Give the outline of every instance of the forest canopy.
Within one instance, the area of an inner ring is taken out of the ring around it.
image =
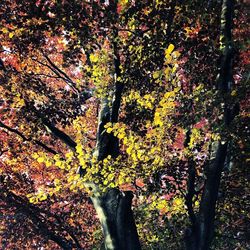
[[[250,247],[248,226],[249,222],[249,110],[249,35],[247,10],[250,4],[246,1],[220,0],[201,1],[159,0],[50,0],[1,0],[0,5],[0,238],[0,249],[99,249],[114,250],[167,249],[171,250],[246,249]]]

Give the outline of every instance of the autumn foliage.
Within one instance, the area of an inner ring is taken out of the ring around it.
[[[108,235],[122,250],[131,249],[121,240],[119,224],[114,226],[108,198],[113,202],[112,191],[118,196],[112,207],[130,212],[121,218],[131,218],[128,228],[135,221],[136,229],[142,249],[188,249],[192,250],[221,249],[246,249],[250,246],[247,230],[249,222],[249,191],[247,166],[249,162],[249,97],[248,82],[249,52],[246,1],[235,1],[230,5],[232,1],[149,1],[116,0],[96,1],[47,1],[43,0],[17,1],[2,0],[0,4],[0,241],[0,249],[104,249],[117,249],[108,246]],[[209,217],[207,246],[198,248],[203,240],[201,235],[194,234],[202,221],[206,205],[216,212]],[[214,198],[206,197],[206,191],[211,191],[211,177],[215,173],[218,185]],[[133,196],[132,204],[123,206],[118,202]],[[107,221],[100,217],[100,210],[104,211]],[[223,29],[223,22],[233,25]],[[132,237],[125,234],[123,241]],[[134,214],[130,214],[131,206]]]

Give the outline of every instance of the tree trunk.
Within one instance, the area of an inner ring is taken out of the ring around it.
[[[139,250],[141,249],[138,235],[131,207],[132,206],[133,192],[123,192],[118,189],[114,188],[108,190],[106,193],[102,194],[97,190],[91,198],[101,223],[104,237],[105,250]],[[119,79],[121,74],[120,65],[120,58],[118,46],[116,39],[118,36],[118,30],[114,27],[114,40],[113,44],[114,54],[115,84],[115,89],[112,95],[112,104],[107,98],[103,98],[99,114],[96,148],[94,154],[96,158],[100,161],[104,159],[109,155],[113,158],[116,158],[119,154],[119,143],[118,138],[111,133],[107,133],[104,128],[105,124],[109,122],[114,123],[118,122],[119,112],[124,84]],[[117,5],[117,1],[114,1],[114,5],[113,8],[116,14]]]
[[[105,194],[100,194],[97,190],[91,198],[101,223],[104,236],[104,244],[106,250],[140,250],[140,244],[131,207],[133,196],[132,192],[122,192],[119,190],[114,188],[108,190]],[[113,109],[111,109],[107,100],[103,99],[99,116],[98,130],[97,135],[97,141],[95,153],[94,153],[98,160],[102,160],[110,154],[114,159],[119,154],[119,144],[117,138],[110,134],[106,133],[104,126],[107,122],[111,121],[113,122],[117,121],[117,117],[111,116]],[[117,106],[113,105],[115,109],[118,117]],[[118,91],[123,91],[120,87]],[[118,96],[116,91],[114,96]],[[118,97],[121,98],[121,92]]]
[[[140,245],[131,207],[132,200],[133,196],[132,192],[122,192],[117,189],[110,189],[101,197],[93,197],[92,200],[96,210],[102,226],[104,237],[104,244],[106,250],[141,250]]]
[[[191,227],[186,230],[186,235],[185,239],[186,245],[186,249],[191,250],[206,250],[210,249],[211,242],[213,238],[214,230],[214,222],[216,205],[221,177],[227,154],[228,141],[221,134],[222,140],[218,142],[216,142],[212,145],[210,161],[208,165],[206,166],[205,171],[206,178],[203,191],[198,214],[194,223],[193,222]],[[229,94],[231,90],[233,80],[232,77],[232,61],[233,57],[232,34],[233,4],[233,0],[224,0],[222,4],[221,21],[221,43],[220,47],[222,55],[218,78],[217,79],[217,88],[221,95],[223,101],[221,106],[224,107],[224,121],[223,127],[227,129],[234,117],[234,115],[229,105]]]
[[[192,228],[188,229],[186,233],[186,249],[191,250],[206,250],[210,249],[210,245],[213,238],[214,228],[214,223],[216,204],[221,176],[227,152],[227,144],[219,143],[216,149],[216,154],[211,163],[207,166],[206,173],[206,180],[200,204],[200,207],[198,215]]]

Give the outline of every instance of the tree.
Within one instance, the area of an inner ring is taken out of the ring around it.
[[[91,199],[102,226],[105,249],[136,249],[151,246],[173,249],[163,241],[167,234],[162,232],[161,243],[155,233],[150,231],[150,225],[139,219],[160,220],[159,224],[170,224],[176,219],[176,225],[185,222],[185,241],[187,249],[209,249],[214,233],[213,225],[222,172],[230,157],[229,150],[237,144],[232,140],[238,133],[232,131],[235,116],[241,118],[240,103],[245,97],[242,90],[246,87],[242,82],[240,94],[235,95],[236,87],[232,85],[234,52],[232,40],[232,27],[234,8],[232,1],[196,1],[184,3],[180,1],[100,1],[30,1],[26,3],[3,1],[1,5],[3,25],[1,29],[1,125],[2,155],[2,176],[5,183],[2,187],[4,204],[24,208],[26,215],[35,214],[30,217],[34,224],[39,222],[38,231],[64,249],[83,248],[73,233],[77,226],[61,228],[63,222],[49,221],[51,207],[46,210],[46,220],[41,219],[41,212],[38,208],[43,204],[49,207],[51,202],[67,200],[73,203],[79,199],[87,203],[86,193]],[[19,181],[29,186],[22,189],[27,198],[15,190]],[[137,222],[133,221],[132,204],[134,198]],[[173,229],[172,237],[184,237]],[[74,210],[85,208],[87,204],[79,204]],[[13,188],[8,181],[10,177],[15,180]],[[25,171],[25,178],[15,178]],[[178,248],[185,247],[179,242]]]

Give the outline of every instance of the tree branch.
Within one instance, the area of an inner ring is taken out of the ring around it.
[[[36,59],[33,59],[33,61],[37,62],[42,65],[50,69],[54,74],[58,76],[58,78],[59,78],[66,82],[66,84],[70,86],[75,92],[79,94],[80,91],[75,87],[74,86],[75,83],[70,79],[69,81],[69,79],[64,77],[60,74],[59,73],[54,67],[40,61]]]
[[[47,119],[39,114],[40,117],[43,123],[52,133],[55,136],[65,143],[68,146],[72,149],[75,150],[75,148],[77,145],[75,141],[69,136],[61,130],[59,129],[55,126]]]
[[[63,71],[52,62],[52,61],[48,56],[43,53],[43,55],[49,63],[55,70],[54,72],[55,72],[59,77],[61,73],[64,77],[61,78],[64,79],[72,88],[73,89],[78,93],[80,92],[76,87],[76,85],[72,79]]]
[[[2,122],[0,120],[0,127],[1,127],[13,133],[14,133],[23,139],[23,141],[28,141],[33,142],[43,148],[47,151],[53,154],[57,154],[57,152],[53,149],[49,147],[40,141],[38,140],[34,140],[31,138],[29,138],[24,135],[19,131],[8,126]]]
[[[49,228],[44,221],[44,216],[42,220],[39,216],[39,214],[35,209],[34,211],[34,207],[22,198],[16,195],[10,191],[5,189],[0,191],[2,192],[1,193],[0,198],[12,207],[14,206],[15,207],[19,209],[24,214],[29,218],[30,218],[33,223],[33,224],[41,234],[47,237],[51,240],[58,244],[62,249],[67,250],[71,250],[72,248],[72,243],[67,240],[50,229]]]

